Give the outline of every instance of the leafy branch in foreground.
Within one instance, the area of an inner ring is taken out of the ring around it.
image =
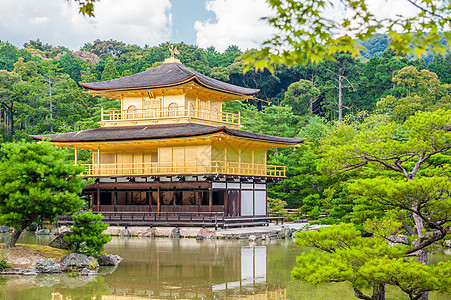
[[[79,12],[84,15],[88,15],[90,17],[94,17],[94,6],[95,2],[97,2],[100,0],[74,0],[75,3],[76,1],[79,5]],[[71,0],[67,0],[69,1]]]
[[[344,0],[340,1],[328,0],[311,0],[307,1],[289,0],[267,0],[276,14],[266,19],[277,32],[272,38],[265,42],[262,49],[255,55],[248,58],[250,64],[258,69],[271,68],[271,63],[279,64],[284,63],[290,65],[321,61],[325,59],[333,60],[333,54],[339,52],[346,52],[358,57],[364,48],[358,44],[357,40],[364,40],[379,34],[388,34],[390,39],[389,48],[399,53],[413,54],[419,57],[429,49],[436,53],[445,53],[449,46],[441,42],[444,37],[448,42],[451,38],[451,33],[445,29],[451,24],[451,4],[442,3],[428,0],[409,0],[410,4],[420,10],[415,14],[401,13],[391,17],[378,16],[371,8],[366,0]],[[341,11],[341,13],[334,13],[331,18],[331,11]]]

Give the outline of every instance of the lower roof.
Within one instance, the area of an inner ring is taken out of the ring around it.
[[[206,135],[221,132],[231,136],[239,137],[258,141],[269,142],[295,145],[303,142],[305,139],[281,137],[255,133],[238,130],[230,129],[226,127],[217,127],[192,123],[184,123],[180,124],[151,125],[119,127],[103,127],[92,129],[72,132],[41,135],[31,135],[30,137],[36,140],[48,139],[54,142],[78,142],[76,143],[89,142],[120,141],[159,139],[179,138]]]

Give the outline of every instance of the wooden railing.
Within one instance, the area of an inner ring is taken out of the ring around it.
[[[260,164],[215,161],[205,163],[195,162],[167,162],[145,163],[127,163],[105,164],[84,164],[85,170],[82,175],[87,176],[130,176],[153,175],[197,175],[214,174],[237,175],[276,177],[285,177],[286,166],[280,166]]]
[[[136,224],[145,225],[177,225],[208,226],[223,227],[225,217],[224,212],[110,212],[100,211],[104,218],[103,218],[102,222],[112,225],[138,225]],[[58,224],[72,224],[73,220],[71,215],[67,215],[65,216],[58,216]]]
[[[101,117],[101,121],[117,121],[128,120],[149,119],[170,118],[189,117],[235,124],[240,124],[240,113],[236,114],[211,110],[188,108],[179,106],[176,108],[167,107],[162,109],[158,108],[137,109],[126,111],[128,110],[108,110],[104,111],[102,107]]]

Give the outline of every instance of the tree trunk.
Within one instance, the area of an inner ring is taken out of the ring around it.
[[[5,245],[5,248],[10,248],[14,247],[19,237],[23,230],[19,231],[18,229],[14,228],[13,233],[11,235],[8,239]]]
[[[385,300],[385,284],[373,284],[373,294],[371,298],[373,300]]]
[[[419,261],[426,265],[428,265],[428,255],[427,250],[423,249],[417,252],[417,256]],[[429,299],[428,295],[429,296],[428,292],[423,292],[420,297],[419,300],[427,300]],[[420,218],[421,224],[422,226],[422,221]]]
[[[342,76],[339,76],[338,83],[339,83],[338,94],[338,119],[340,123],[342,120],[342,83],[343,79]]]
[[[418,239],[419,237],[420,240],[423,235],[424,226],[423,221],[417,214],[413,213],[412,215],[417,233]],[[417,252],[417,255],[419,262],[424,263],[422,264],[428,265],[428,254],[426,249],[422,249]],[[427,300],[429,299],[428,294],[428,292],[424,292],[419,299],[420,300]],[[418,204],[414,203],[412,208],[414,209],[412,210],[418,210]],[[414,175],[412,175],[407,177],[407,180],[413,180]]]
[[[14,135],[14,118],[13,116],[14,112],[13,110],[14,104],[15,103],[11,102],[10,119],[10,127],[11,137],[15,136]]]
[[[360,299],[367,300],[372,300],[372,298],[363,294],[358,288],[355,287],[353,288],[355,293],[354,296]]]

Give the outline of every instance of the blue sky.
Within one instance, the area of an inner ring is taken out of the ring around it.
[[[170,41],[173,42],[184,42],[187,44],[196,44],[196,31],[194,27],[195,22],[199,20],[203,21],[210,20],[216,20],[216,16],[213,12],[209,11],[205,8],[206,0],[175,0],[171,1],[172,7],[171,9],[173,25],[172,35]]]

